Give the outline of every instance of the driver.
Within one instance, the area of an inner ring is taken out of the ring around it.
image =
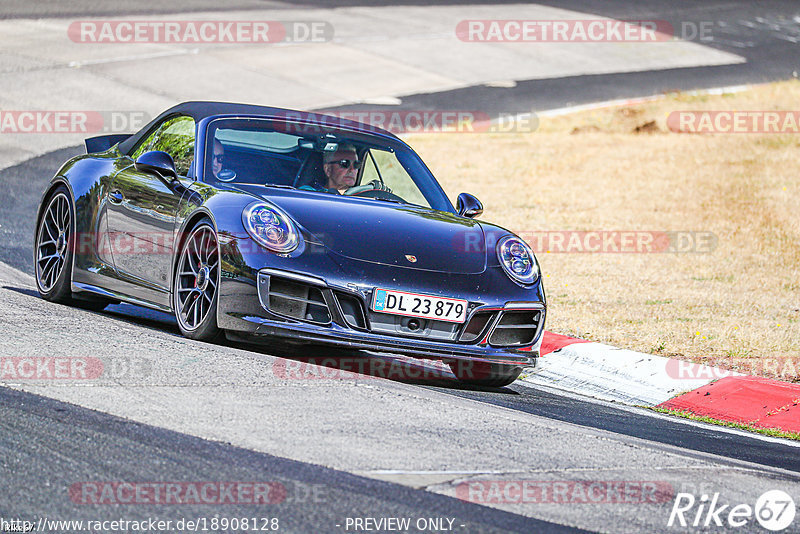
[[[358,158],[356,148],[352,145],[343,143],[338,146],[336,152],[323,152],[323,167],[326,183],[321,185],[318,180],[299,188],[302,189],[348,195],[358,194],[366,191],[377,190],[392,192],[389,188],[378,180],[374,180],[369,183],[361,186],[355,186],[361,162]]]
[[[357,179],[358,171],[361,163],[358,159],[355,147],[351,145],[341,144],[335,152],[323,152],[323,167],[327,180],[326,189],[332,189],[342,194],[349,188],[354,186]]]

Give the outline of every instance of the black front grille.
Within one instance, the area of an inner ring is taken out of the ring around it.
[[[329,324],[331,320],[331,314],[320,288],[310,284],[278,276],[270,275],[268,279],[268,288],[259,287],[260,292],[266,290],[267,298],[262,298],[262,303],[266,304],[268,310],[277,314],[296,319],[321,324]]]
[[[505,311],[498,322],[489,338],[489,343],[494,346],[505,347],[527,345],[534,342],[542,316],[541,310],[521,310],[519,311]]]
[[[337,290],[334,294],[339,304],[345,322],[351,327],[362,329],[367,329],[365,314],[360,299],[354,295],[351,295]]]
[[[472,342],[479,338],[484,332],[496,313],[492,311],[488,311],[475,313],[469,321],[461,335],[458,341],[465,342]]]

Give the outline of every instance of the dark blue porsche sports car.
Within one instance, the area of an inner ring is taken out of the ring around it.
[[[447,362],[462,382],[500,387],[514,381],[524,368],[536,366],[545,320],[545,298],[536,257],[524,241],[501,227],[474,220],[483,211],[478,199],[462,192],[455,208],[419,156],[402,139],[370,125],[310,113],[233,103],[188,102],[167,110],[136,134],[94,137],[86,140],[87,154],[72,158],[59,169],[43,195],[37,215],[35,238],[35,274],[39,292],[45,299],[97,309],[121,301],[173,313],[184,336],[200,340],[229,339],[247,343],[322,346],[395,353]]]

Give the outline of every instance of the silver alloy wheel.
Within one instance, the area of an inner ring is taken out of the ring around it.
[[[50,201],[42,217],[37,237],[36,254],[36,273],[37,283],[41,292],[46,293],[52,290],[61,275],[65,265],[71,244],[71,217],[69,200],[64,193],[57,193]]]
[[[176,316],[185,330],[191,331],[196,329],[202,324],[212,307],[218,286],[219,255],[216,237],[213,229],[209,225],[202,224],[193,230],[184,245],[178,265],[175,298],[177,312]]]

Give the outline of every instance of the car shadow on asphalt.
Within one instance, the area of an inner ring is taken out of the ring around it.
[[[29,296],[35,297],[39,298],[39,294],[35,289],[20,288],[6,285],[1,288],[12,291]]]
[[[327,347],[309,346],[271,346],[267,348],[254,345],[229,341],[227,344],[240,349],[282,358],[273,364],[277,377],[289,380],[348,380],[357,381],[386,380],[425,387],[477,391],[515,395],[520,394],[507,387],[484,387],[465,384],[456,379],[446,363],[433,360],[426,360],[379,352],[345,350]]]

